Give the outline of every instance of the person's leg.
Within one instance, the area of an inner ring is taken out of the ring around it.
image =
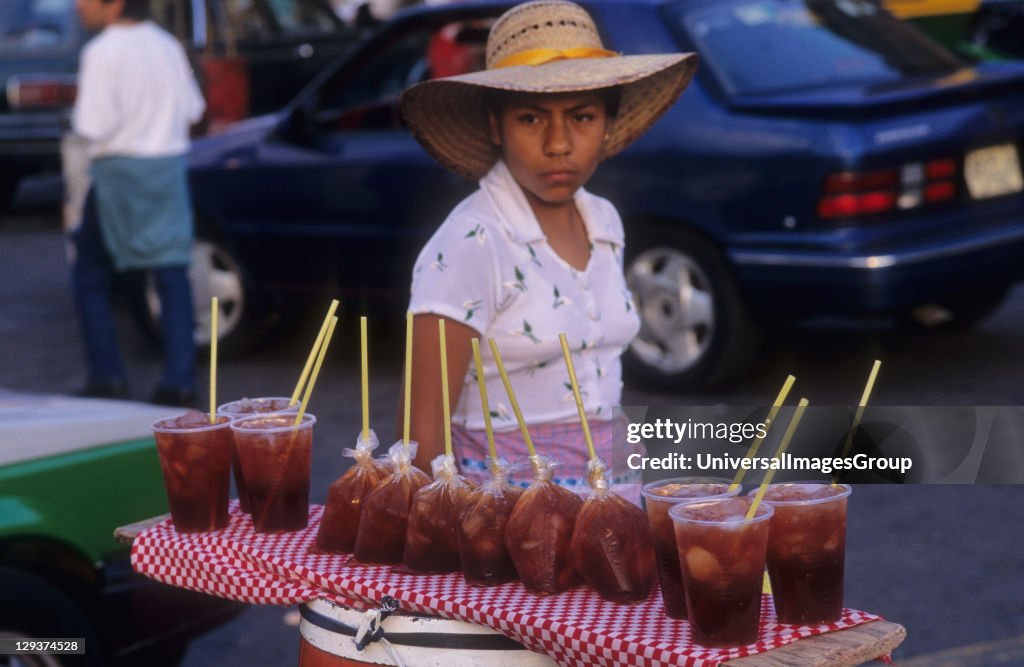
[[[164,363],[157,391],[165,400],[158,402],[171,402],[177,394],[178,403],[194,403],[196,354],[193,335],[194,319],[192,292],[185,266],[173,266],[153,270],[161,309],[161,330],[164,346]]]
[[[87,368],[87,383],[80,393],[88,396],[123,397],[127,395],[125,376],[115,330],[111,293],[114,272],[110,256],[103,242],[96,211],[94,194],[90,192],[84,208],[82,222],[72,235],[75,250],[71,271],[72,289]]]

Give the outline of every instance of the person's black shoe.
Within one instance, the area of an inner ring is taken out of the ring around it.
[[[154,391],[150,397],[149,402],[153,404],[175,407],[192,408],[198,408],[198,398],[195,392],[190,390],[185,390],[173,389],[162,386],[158,386]]]
[[[129,394],[126,383],[122,381],[111,381],[99,382],[89,381],[82,388],[75,392],[75,396],[86,398],[125,399],[129,398]]]

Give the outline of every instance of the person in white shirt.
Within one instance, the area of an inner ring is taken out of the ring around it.
[[[196,401],[194,380],[193,303],[187,272],[193,241],[193,220],[187,185],[185,154],[188,149],[190,127],[201,118],[205,105],[182,46],[168,33],[147,19],[149,0],[76,0],[76,6],[85,27],[102,31],[82,49],[78,91],[72,119],[73,132],[88,142],[92,186],[80,222],[73,233],[72,285],[88,369],[87,382],[79,394],[100,397],[128,397],[127,385],[114,330],[109,290],[116,274],[133,271],[151,271],[159,295],[164,365],[151,401],[171,405],[193,405]]]
[[[480,189],[457,206],[424,248],[415,264],[410,309],[414,314],[412,395],[412,435],[419,444],[416,461],[423,469],[443,448],[438,319],[446,322],[455,455],[464,475],[477,481],[488,477],[483,416],[470,344],[472,338],[495,339],[539,454],[552,455],[560,464],[555,480],[567,486],[583,486],[588,456],[559,341],[560,332],[567,335],[597,453],[612,465],[612,483],[638,483],[639,476],[626,470],[622,421],[611,414],[621,397],[621,355],[639,329],[639,320],[623,276],[624,227],[613,205],[583,189],[602,160],[622,150],[651,126],[681,94],[697,67],[695,54],[623,56],[604,49],[590,15],[574,3],[546,0],[519,5],[506,13],[490,28],[484,71],[430,81],[410,88],[403,94],[402,111],[416,138],[435,159],[458,174],[479,181]],[[487,343],[481,344],[486,385],[500,457],[519,457],[527,453]],[[528,469],[517,481],[528,482]]]

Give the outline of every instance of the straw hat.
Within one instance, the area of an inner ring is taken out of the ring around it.
[[[571,93],[619,87],[622,95],[618,113],[605,142],[604,158],[617,154],[643,134],[674,103],[693,76],[698,60],[696,53],[624,56],[605,50],[590,15],[580,6],[564,0],[537,0],[516,6],[501,16],[491,28],[486,47],[486,70],[424,82],[407,89],[402,97],[402,112],[415,137],[434,158],[452,171],[478,181],[501,155],[491,141],[484,92],[489,89],[531,93]]]

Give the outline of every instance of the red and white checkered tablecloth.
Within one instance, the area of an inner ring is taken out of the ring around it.
[[[795,626],[778,624],[769,595],[763,598],[759,642],[735,649],[707,649],[691,642],[688,623],[665,617],[659,591],[655,590],[644,603],[626,606],[603,600],[586,585],[555,596],[539,597],[527,593],[519,582],[486,588],[467,586],[461,574],[437,575],[402,575],[385,566],[347,565],[349,557],[307,553],[316,536],[323,507],[311,505],[309,526],[301,532],[272,535],[254,534],[251,518],[240,512],[233,500],[228,528],[204,534],[177,534],[169,519],[135,537],[131,559],[135,570],[163,583],[248,603],[290,605],[321,598],[360,609],[376,607],[385,595],[398,599],[403,609],[481,624],[497,630],[536,651],[546,653],[565,666],[622,665],[710,667],[732,659],[767,651],[806,637],[881,619],[876,615],[846,608],[839,622],[818,626]]]

